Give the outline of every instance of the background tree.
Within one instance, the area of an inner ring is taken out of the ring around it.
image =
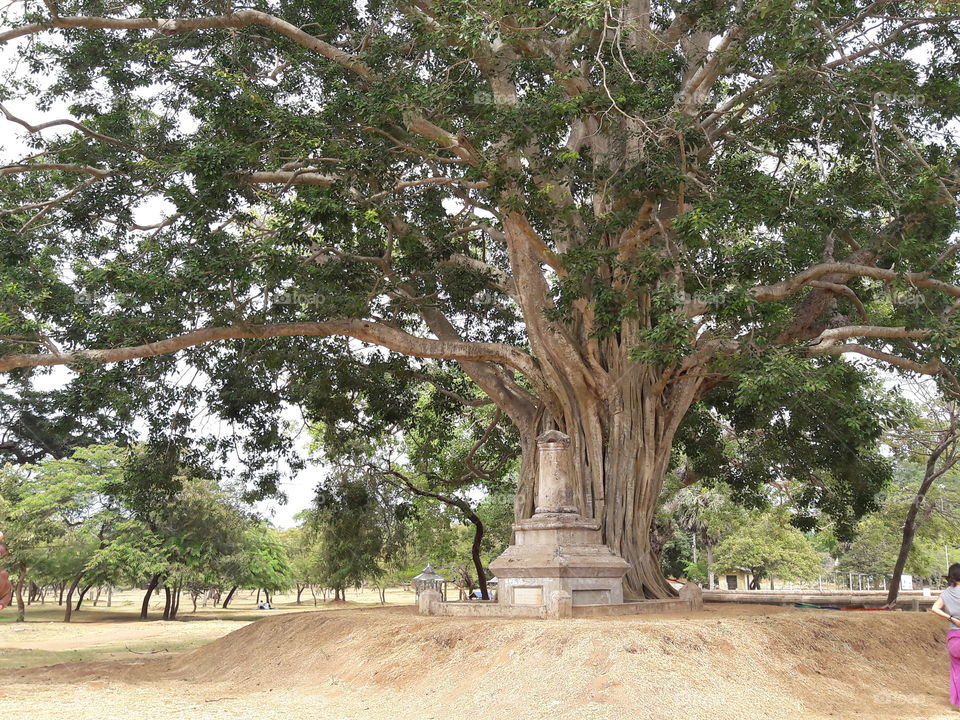
[[[37,464],[15,468],[8,464],[0,474],[0,507],[7,517],[0,518],[13,548],[9,559],[16,563],[18,615],[21,620],[24,614],[23,589],[29,567],[34,565],[52,561],[61,560],[60,571],[68,570],[64,621],[69,622],[72,617],[74,592],[80,587],[84,577],[91,569],[96,552],[107,545],[118,520],[117,508],[106,491],[107,484],[123,474],[122,456],[116,446],[92,446],[75,450],[71,457],[63,459],[50,458]]]
[[[315,533],[311,533],[305,527],[296,527],[285,530],[280,534],[286,550],[290,566],[290,576],[296,588],[296,604],[302,604],[301,596],[304,590],[310,588],[316,605],[316,594],[312,589],[319,583],[320,577],[317,559],[320,553],[320,548]],[[300,518],[302,522],[307,520],[309,516]]]
[[[910,512],[926,472],[926,463],[911,462],[909,454],[898,453],[894,482],[884,491],[882,505],[878,510],[865,516],[857,525],[855,537],[850,542],[834,543],[829,552],[837,561],[837,570],[885,577],[885,582],[892,582],[892,571],[897,563],[902,547],[904,521]],[[902,570],[912,575],[916,582],[929,582],[934,585],[942,584],[944,569],[956,553],[955,546],[960,520],[957,509],[960,498],[960,476],[955,469],[944,474],[926,493],[914,524],[915,531]]]
[[[384,572],[378,560],[384,545],[383,528],[378,524],[379,515],[376,498],[364,482],[352,477],[339,477],[334,483],[318,488],[315,516],[310,521],[319,537],[320,548],[318,566],[321,584],[334,590],[334,601],[345,601],[345,590],[349,587],[360,587],[364,581],[373,579]]]
[[[427,563],[432,564],[437,572],[455,585],[464,599],[480,588],[474,551],[476,536],[476,526],[465,519],[462,512],[450,505],[424,497],[414,502],[416,510],[409,519],[411,544],[409,552],[410,561],[408,579],[420,572]],[[485,575],[489,578],[488,564],[503,552],[510,539],[513,516],[512,503],[499,496],[490,496],[478,502],[474,510],[485,528],[479,550],[480,564]]]
[[[901,577],[912,549],[917,528],[933,511],[933,505],[926,498],[932,486],[960,462],[960,409],[955,401],[945,403],[929,402],[929,398],[918,421],[912,428],[901,435],[900,442],[901,450],[923,463],[923,475],[916,488],[903,521],[901,537],[887,597],[888,606],[895,607],[901,583]]]
[[[768,577],[791,581],[808,581],[816,578],[821,571],[822,557],[814,548],[809,539],[790,524],[786,512],[769,511],[756,515],[716,546],[716,564],[723,570],[748,569],[752,577],[751,589],[760,589],[761,580]]]
[[[409,406],[411,386],[451,362],[516,425],[522,455],[515,504],[517,518],[534,511],[537,435],[553,427],[570,435],[578,505],[602,524],[604,540],[629,561],[628,595],[669,596],[649,534],[674,443],[718,476],[721,462],[734,491],[778,479],[789,463],[801,484],[794,521],[806,527],[835,514],[837,531],[850,532],[890,473],[876,449],[885,410],[852,358],[866,358],[955,387],[958,280],[957,207],[958,28],[952,4],[831,0],[742,2],[482,3],[272,4],[220,11],[196,2],[103,8],[75,0],[50,5],[30,0],[4,9],[0,37],[18,59],[4,85],[4,98],[69,109],[69,116],[2,113],[26,132],[30,149],[4,160],[0,233],[0,369],[22,378],[33,368],[69,363],[87,370],[72,381],[132,408],[160,407],[150,430],[162,434],[168,412],[197,406],[199,391],[176,383],[185,365],[204,377],[208,406],[225,420],[248,423],[242,444],[265,493],[278,487],[264,455],[291,448],[280,417],[290,403],[335,433],[389,426]],[[716,447],[720,419],[741,439],[736,464]],[[389,350],[361,352],[350,338]],[[772,466],[761,451],[781,449]],[[123,369],[91,366],[130,361]]]
[[[243,542],[243,551],[247,559],[244,578],[236,583],[242,587],[253,587],[264,590],[265,598],[269,603],[273,593],[286,591],[293,583],[293,573],[286,548],[276,532],[261,524],[256,524],[246,530]]]
[[[516,477],[516,448],[514,434],[502,427],[503,413],[487,401],[454,397],[458,404],[452,407],[446,402],[452,394],[437,384],[422,392],[409,417],[403,420],[401,440],[395,448],[385,438],[376,443],[377,451],[371,445],[356,446],[364,456],[361,461],[370,473],[409,498],[420,498],[442,504],[462,522],[471,525],[473,534],[469,550],[474,572],[460,573],[465,585],[472,589],[475,581],[482,599],[489,599],[484,554],[490,543],[485,541],[487,529],[479,506],[514,492]],[[429,509],[430,503],[413,503],[412,508]]]
[[[690,534],[693,543],[702,547],[704,552],[704,576],[708,589],[715,589],[715,573],[714,550],[717,543],[747,521],[747,513],[743,508],[735,506],[729,498],[729,490],[724,486],[702,486],[692,485],[681,487],[664,505],[664,512],[671,514],[680,528]],[[688,570],[683,573],[689,578],[691,574]],[[692,562],[696,564],[698,559],[691,557]]]
[[[267,583],[261,587],[273,589],[276,578],[274,560],[282,551],[278,540],[263,532],[250,537],[249,519],[241,513],[236,500],[220,488],[211,478],[191,478],[180,479],[181,488],[168,504],[158,509],[153,516],[155,524],[151,531],[158,540],[158,551],[162,560],[158,573],[167,598],[163,615],[164,619],[175,619],[179,608],[180,593],[186,582],[212,575],[217,559],[235,552],[243,545],[248,555],[249,578]],[[282,570],[286,569],[284,556]],[[280,589],[287,586],[280,582]]]
[[[259,588],[270,594],[287,589],[293,583],[289,555],[278,534],[246,509],[237,493],[225,489],[214,476],[188,474],[177,451],[160,457],[156,447],[148,446],[127,450],[112,445],[77,447],[67,459],[49,457],[34,465],[5,465],[0,471],[0,520],[16,547],[2,562],[14,570],[21,619],[25,612],[24,591],[28,579],[39,593],[45,585],[55,587],[68,622],[90,589],[104,585],[146,585],[141,617],[146,618],[151,597],[158,588],[164,589],[164,619],[177,619],[182,591],[187,591],[195,604],[201,593],[226,583],[232,588],[224,606],[238,586]],[[140,473],[154,473],[145,479]]]
[[[150,598],[159,585],[161,588],[178,553],[175,539],[178,522],[188,528],[192,520],[175,507],[188,477],[197,480],[193,487],[196,492],[185,497],[216,504],[215,492],[212,487],[213,476],[208,468],[192,463],[181,437],[179,442],[169,439],[160,442],[146,443],[131,449],[124,463],[124,474],[107,485],[106,490],[124,508],[134,522],[129,528],[136,528],[127,543],[145,560],[137,566],[149,569],[150,575],[144,579],[146,588],[141,607],[141,619],[147,619]],[[164,612],[168,616],[171,608],[167,601]],[[206,494],[202,486],[207,480]]]
[[[14,589],[9,578],[9,573],[5,570],[0,570],[0,610],[6,608],[11,602]],[[0,559],[8,555],[8,548],[2,543],[3,537],[2,532],[0,532]]]

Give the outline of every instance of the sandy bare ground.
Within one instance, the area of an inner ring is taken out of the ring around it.
[[[162,614],[162,599],[155,599],[150,605],[150,622],[138,622],[142,591],[116,592],[112,607],[107,608],[104,601],[97,608],[87,602],[69,625],[62,623],[63,609],[54,603],[35,604],[27,608],[26,623],[15,623],[15,608],[0,614],[0,671],[62,663],[128,659],[139,654],[172,654],[194,649],[259,619],[286,613],[379,605],[379,597],[375,591],[350,591],[346,605],[320,602],[317,607],[306,593],[299,606],[294,595],[282,595],[275,599],[278,607],[269,611],[256,610],[256,595],[246,592],[239,594],[229,609],[199,606],[195,614],[187,597],[182,600],[181,619],[173,623],[157,620]],[[398,589],[388,591],[388,603],[410,605],[413,593]]]
[[[505,717],[523,719],[704,718],[763,719],[958,718],[946,702],[947,660],[943,645],[944,627],[930,614],[808,611],[756,606],[710,607],[695,615],[563,621],[499,621],[417,617],[409,608],[353,609],[273,615],[190,651],[128,656],[124,661],[90,661],[8,671],[0,688],[0,707],[18,712],[51,713],[76,718],[153,716],[162,712],[165,718],[214,718],[227,713],[240,718],[332,717],[337,718]],[[218,620],[175,625],[205,625]]]

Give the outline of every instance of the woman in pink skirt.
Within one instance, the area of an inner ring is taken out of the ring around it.
[[[950,624],[947,633],[947,647],[950,658],[950,701],[956,708],[960,708],[960,562],[950,565],[947,577],[949,584],[934,604],[932,609],[934,613],[947,619]]]

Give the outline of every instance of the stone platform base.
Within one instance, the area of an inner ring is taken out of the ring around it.
[[[425,597],[427,592],[421,594],[418,612],[422,615],[457,617],[489,617],[559,619],[564,618],[586,618],[665,613],[690,612],[698,609],[696,600],[680,598],[663,600],[650,600],[609,604],[587,605],[574,605],[562,602],[544,606],[507,606],[494,601],[442,602],[438,597]]]

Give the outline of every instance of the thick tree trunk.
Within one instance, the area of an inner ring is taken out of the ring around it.
[[[18,578],[16,586],[16,595],[18,612],[17,613],[17,622],[25,622],[25,605],[23,595],[23,590],[25,583],[27,567],[25,563],[21,562],[18,566]]]
[[[711,590],[715,589],[715,577],[713,555],[713,543],[709,541],[705,542],[706,561],[707,565],[708,585],[707,589]]]
[[[171,601],[171,594],[170,587],[166,583],[163,587],[165,595],[165,599],[164,608],[162,616],[162,619],[166,621],[170,619]]]
[[[147,620],[147,615],[150,611],[150,597],[157,588],[157,583],[160,582],[160,574],[158,573],[150,577],[150,581],[147,585],[147,591],[143,596],[143,601],[140,605],[140,620]]]
[[[536,487],[537,465],[536,437],[545,430],[555,427],[571,437],[571,467],[581,514],[600,520],[604,541],[631,564],[624,581],[625,595],[631,599],[675,597],[676,592],[666,580],[651,542],[652,523],[671,456],[673,439],[680,422],[694,399],[699,377],[662,388],[661,375],[646,367],[627,372],[615,399],[600,404],[591,394],[571,395],[564,400],[563,420],[559,421],[544,413],[533,427],[522,428],[521,484],[516,497],[515,513],[518,519],[532,516]]]
[[[176,583],[172,589],[171,605],[170,609],[169,620],[175,620],[179,610],[180,601],[182,593],[182,583]]]
[[[477,573],[479,589],[483,600],[490,600],[487,583],[481,555],[481,545],[485,530],[482,522],[479,517],[474,514],[470,519],[474,527],[474,535],[471,550],[471,556],[475,571]]]
[[[76,604],[75,611],[79,611],[81,607],[84,598],[86,594],[92,586],[92,584],[89,584],[81,590]]]
[[[226,597],[222,605],[222,609],[227,609],[229,604],[239,586],[233,586]]]
[[[532,414],[523,399],[498,396],[496,383],[473,376],[511,418],[520,431],[522,455],[520,484],[514,513],[519,520],[531,516],[536,495],[536,437],[545,430],[557,429],[571,437],[572,473],[581,514],[599,520],[604,541],[631,565],[624,579],[624,594],[630,598],[667,598],[677,595],[664,576],[649,536],[678,426],[705,384],[707,346],[663,368],[630,359],[637,349],[650,345],[645,333],[655,328],[651,298],[636,287],[637,283],[612,264],[598,270],[618,288],[636,296],[636,313],[621,319],[619,326],[598,340],[595,308],[587,299],[573,299],[567,320],[553,323],[546,315],[554,308],[553,293],[542,271],[545,241],[520,212],[512,212],[504,216],[503,227],[513,278],[537,372],[527,373],[537,395]],[[593,128],[592,145],[597,163],[623,159],[630,147]],[[615,253],[625,238],[617,231],[601,240]],[[604,196],[595,196],[594,207],[601,215],[615,210]],[[558,249],[564,250],[564,241],[558,238]]]
[[[67,623],[71,622],[73,609],[73,595],[83,577],[84,573],[80,572],[73,580],[70,586],[65,599],[65,607],[64,622]]]

